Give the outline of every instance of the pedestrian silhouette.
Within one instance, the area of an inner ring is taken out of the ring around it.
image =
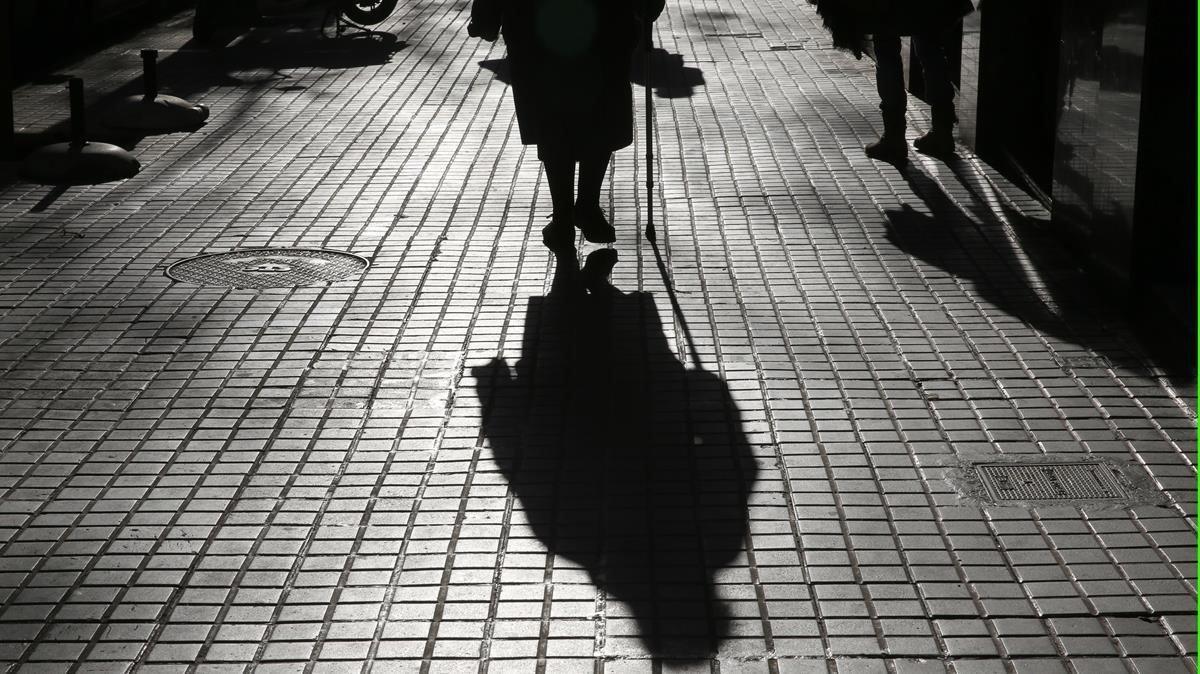
[[[870,35],[876,63],[876,83],[885,130],[879,140],[865,147],[868,157],[899,164],[907,161],[908,147],[905,139],[907,98],[901,55],[901,36],[910,36],[924,76],[926,96],[931,106],[932,125],[929,131],[913,142],[918,151],[935,156],[954,155],[953,129],[957,120],[954,103],[955,89],[951,81],[946,51],[949,31],[965,15],[974,10],[971,0],[888,0],[869,2],[846,0],[810,0],[832,34],[835,46],[848,50],[861,58]]]
[[[615,241],[615,231],[599,205],[602,184],[613,152],[632,144],[633,120],[632,91],[629,81],[630,61],[644,22],[658,17],[665,0],[474,0],[468,34],[491,41],[502,34],[507,48],[512,90],[522,143],[536,146],[545,170],[553,208],[551,222],[543,231],[543,242],[554,251],[572,247],[575,239],[574,228],[578,227],[589,242],[602,243]],[[578,190],[576,194],[575,163],[579,163]]]
[[[672,353],[650,293],[623,293],[606,282],[607,271],[617,259],[614,249],[593,251],[581,271],[573,254],[560,254],[551,292],[528,302],[521,356],[513,368],[500,359],[472,370],[483,409],[483,434],[532,531],[551,553],[584,566],[594,583],[607,594],[609,604],[624,603],[635,618],[643,645],[655,655],[700,659],[712,654],[729,631],[729,615],[713,578],[741,552],[747,532],[747,500],[758,471],[727,385],[713,373],[687,367]],[[609,617],[623,615],[620,609],[610,609]]]

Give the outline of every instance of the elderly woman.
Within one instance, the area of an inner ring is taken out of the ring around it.
[[[964,16],[974,10],[971,0],[810,0],[832,34],[835,46],[845,49],[861,58],[867,37],[871,36],[875,55],[877,86],[885,130],[878,141],[865,147],[868,157],[896,163],[906,162],[908,149],[905,138],[907,97],[904,84],[900,36],[911,36],[922,70],[931,107],[932,128],[913,143],[919,151],[936,156],[952,155],[954,151],[953,128],[956,120],[954,101],[955,91],[950,79],[946,53],[946,32]]]
[[[600,208],[600,192],[612,152],[632,144],[632,92],[629,80],[630,61],[645,19],[653,20],[662,11],[664,0],[474,0],[469,34],[491,41],[503,34],[508,51],[512,90],[522,143],[536,145],[539,159],[543,162],[553,207],[551,223],[543,229],[543,242],[553,250],[573,246],[577,226],[589,242],[602,243],[615,241],[615,231]],[[575,193],[575,163],[579,164],[578,189]]]

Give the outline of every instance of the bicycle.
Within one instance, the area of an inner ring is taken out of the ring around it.
[[[340,5],[341,14],[351,21],[360,25],[374,25],[386,19],[396,7],[398,0],[341,0]]]
[[[258,24],[263,18],[256,3],[243,0],[197,0],[193,24],[193,35],[198,41],[209,42],[219,29],[226,26],[245,26]],[[398,4],[398,0],[322,0],[328,15],[336,16],[339,35],[343,22],[352,26],[363,27],[380,23],[388,17]]]

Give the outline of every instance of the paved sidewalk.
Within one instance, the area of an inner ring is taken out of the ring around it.
[[[878,132],[870,65],[833,50],[804,1],[671,2],[656,31],[659,254],[640,235],[645,211],[641,144],[617,154],[606,198],[619,234],[609,288],[603,251],[581,248],[589,268],[554,261],[539,242],[549,205],[535,153],[520,146],[502,66],[503,47],[465,38],[466,3],[405,2],[384,27],[403,42],[319,41],[313,31],[279,19],[216,53],[190,45],[186,14],[65,70],[86,78],[94,109],[138,88],[138,48],[161,48],[163,87],[213,108],[212,121],[196,133],[121,138],[144,164],[140,176],[120,183],[63,191],[11,181],[0,186],[0,652],[5,671],[290,671],[1137,672],[1148,674],[1196,671],[1195,421],[1166,373],[1146,360],[1113,305],[1097,295],[1050,236],[1046,212],[968,152],[948,165],[917,155],[904,171],[865,159],[860,147]],[[990,506],[961,497],[947,480],[966,459],[1049,456],[1111,459],[1143,477],[1163,501],[1130,507]],[[326,247],[369,257],[370,269],[346,280],[295,289],[242,290],[172,282],[164,268],[193,255],[264,246]],[[62,133],[67,105],[61,82],[16,91],[17,120],[24,134]],[[925,109],[914,105],[911,134],[926,128]]]

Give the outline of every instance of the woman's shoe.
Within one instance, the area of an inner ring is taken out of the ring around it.
[[[581,230],[585,239],[592,243],[610,243],[615,242],[615,229],[607,220],[603,211],[599,206],[581,206],[577,204],[574,210],[575,225]]]
[[[568,249],[573,247],[575,243],[575,232],[570,222],[563,218],[555,216],[547,226],[543,228],[542,232],[543,242],[546,247],[554,251]]]

